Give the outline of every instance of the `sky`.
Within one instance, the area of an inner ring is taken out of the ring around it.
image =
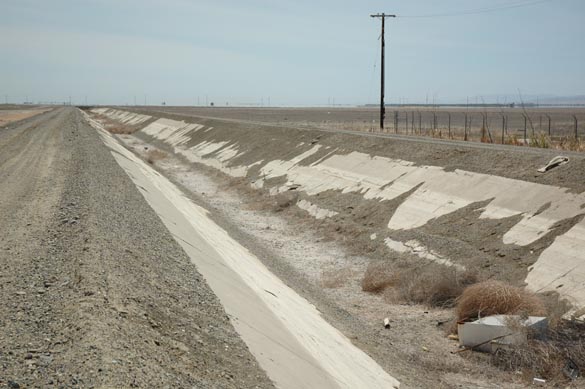
[[[197,104],[287,106],[376,103],[379,98],[380,46],[380,20],[371,18],[370,13],[386,12],[399,15],[386,21],[386,103],[434,103],[511,101],[522,95],[527,100],[535,97],[585,95],[585,1],[581,0],[412,0],[408,1],[330,0],[38,0],[0,0],[0,102],[24,102],[71,101],[75,104],[143,104],[193,105]],[[465,14],[480,9],[488,12]],[[518,4],[515,8],[500,8]]]

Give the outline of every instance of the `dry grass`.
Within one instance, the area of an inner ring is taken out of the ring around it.
[[[521,146],[523,145],[523,141],[522,143],[515,134],[509,134],[511,135],[507,135],[504,141],[504,144],[517,146]]]
[[[433,264],[413,269],[395,270],[385,262],[373,262],[368,267],[362,280],[362,290],[371,293],[384,293],[385,300],[394,303],[398,302],[407,303],[424,304],[435,307],[453,307],[456,300],[467,286],[477,282],[477,275],[470,271],[459,271],[454,268]]]
[[[149,150],[146,155],[146,159],[149,164],[153,164],[157,161],[164,159],[168,155],[164,152],[159,150],[153,149],[155,150]]]
[[[544,338],[540,339],[529,338],[528,343],[505,350],[499,350],[492,355],[492,363],[503,370],[512,371],[521,371],[529,379],[536,377],[546,379],[549,384],[562,384],[575,378],[574,371],[575,367],[582,372],[585,368],[585,324],[574,321],[563,320],[555,329],[549,329],[545,334]]]
[[[480,142],[483,143],[492,143],[488,130],[484,127],[481,128]]]
[[[454,306],[457,299],[466,287],[477,282],[477,274],[470,271],[459,271],[454,268],[434,264],[419,268],[400,272],[397,277],[397,280],[393,288],[385,290],[385,299],[391,302],[400,302],[422,304],[434,307],[441,307],[446,308]]]
[[[396,284],[398,280],[398,273],[393,271],[390,265],[385,262],[379,261],[377,262],[371,262],[368,266],[361,283],[362,289],[363,291],[373,293],[381,293],[387,288]]]
[[[566,321],[562,318],[572,309],[572,305],[565,299],[560,298],[559,294],[555,292],[544,292],[546,293],[539,294],[544,304],[547,314],[548,323],[548,327],[554,330]]]
[[[458,321],[471,320],[476,318],[499,314],[517,314],[540,315],[546,314],[546,310],[543,302],[538,296],[521,288],[515,287],[500,281],[486,281],[467,287],[457,301],[456,314]]]
[[[585,142],[584,142],[580,139],[575,139],[574,135],[569,137],[565,137],[560,140],[558,147],[563,150],[578,151],[585,151]]]
[[[290,190],[279,194],[274,197],[275,204],[273,210],[277,212],[283,211],[283,210],[288,208],[297,203],[299,196],[298,192],[294,190]]]
[[[106,128],[109,132],[113,134],[117,134],[126,135],[134,133],[137,129],[133,127],[124,125],[117,124],[115,125],[110,125],[106,126]]]
[[[350,268],[346,268],[338,270],[331,270],[323,271],[321,275],[321,285],[325,288],[331,289],[338,288],[346,285],[356,274],[356,272]]]
[[[540,133],[531,135],[530,143],[529,143],[531,147],[542,148],[549,148],[551,147],[551,143],[550,139],[544,132],[540,132]]]

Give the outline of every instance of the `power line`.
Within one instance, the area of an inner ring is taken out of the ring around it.
[[[531,6],[543,3],[553,1],[551,0],[533,0],[531,1],[526,1],[518,2],[511,4],[504,5],[496,7],[485,7],[481,8],[458,11],[447,13],[428,14],[422,15],[400,15],[396,17],[403,18],[427,18],[446,17],[466,15],[471,15],[494,12],[511,9]]]

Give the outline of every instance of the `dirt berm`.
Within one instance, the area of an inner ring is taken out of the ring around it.
[[[97,108],[93,112],[140,128],[134,135],[153,142],[192,163],[202,164],[227,174],[242,184],[296,205],[318,220],[320,227],[352,236],[349,246],[382,258],[392,258],[398,253],[411,255],[414,261],[429,262],[477,270],[486,278],[502,279],[538,292],[556,292],[578,309],[585,304],[585,289],[581,288],[585,277],[585,192],[585,157],[570,152],[570,163],[540,174],[536,171],[560,152],[527,148],[444,142],[422,139],[280,127],[227,120],[191,117],[140,110],[140,114],[113,109]]]

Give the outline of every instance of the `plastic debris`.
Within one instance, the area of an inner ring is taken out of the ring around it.
[[[538,172],[543,173],[544,173],[551,169],[565,164],[569,162],[569,158],[568,157],[560,156],[556,156],[546,165],[537,170]]]

